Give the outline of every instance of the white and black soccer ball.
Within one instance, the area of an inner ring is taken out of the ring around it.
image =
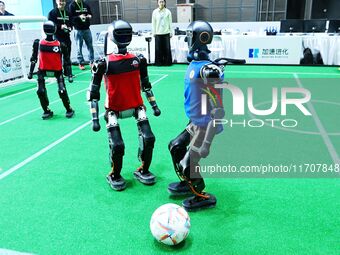
[[[155,210],[151,218],[150,225],[150,229],[152,234],[156,240],[167,245],[176,245],[186,239],[189,233],[190,229],[190,218],[188,214],[183,207],[172,203],[168,203],[161,206]]]

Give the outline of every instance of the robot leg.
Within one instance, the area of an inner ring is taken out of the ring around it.
[[[48,108],[49,104],[49,100],[47,94],[47,92],[45,84],[44,73],[40,71],[38,71],[38,85],[37,94],[40,101],[41,106],[44,112],[42,116],[43,120],[51,118],[53,116],[53,112]]]
[[[56,77],[58,84],[58,92],[59,96],[61,99],[66,110],[66,115],[64,115],[68,118],[72,118],[74,114],[74,110],[72,109],[70,105],[70,101],[68,95],[65,85],[64,80],[64,76],[63,78],[62,72],[56,72]]]
[[[193,211],[201,209],[215,207],[216,203],[216,197],[210,194],[203,192],[205,185],[204,181],[199,171],[199,162],[201,158],[198,149],[202,144],[205,134],[206,130],[198,127],[194,127],[194,133],[187,152],[184,157],[180,162],[180,167],[182,170],[186,180],[194,196],[188,198],[183,201],[183,206],[186,210]]]
[[[140,107],[136,109],[135,116],[137,122],[139,137],[139,142],[138,157],[142,164],[134,173],[135,178],[142,183],[147,185],[151,185],[155,183],[155,177],[149,170],[152,159],[153,150],[155,141],[155,137],[152,131],[148,120],[146,114],[144,107]]]
[[[175,139],[171,140],[168,146],[171,155],[174,168],[176,173],[180,180],[179,182],[170,183],[168,186],[168,190],[171,195],[180,196],[184,195],[193,194],[192,193],[188,184],[185,180],[185,176],[183,176],[183,173],[180,165],[180,161],[183,159],[186,154],[187,150],[187,146],[189,145],[190,141],[190,134],[186,129],[180,133]]]
[[[126,189],[126,184],[124,179],[121,175],[121,171],[122,167],[125,148],[117,118],[117,115],[113,111],[109,111],[106,115],[107,129],[109,142],[110,152],[111,171],[106,178],[112,189],[119,191]]]
[[[179,168],[179,163],[184,157],[187,151],[187,146],[189,145],[190,141],[190,135],[188,131],[184,130],[174,139],[169,142],[168,148],[170,152],[175,170],[180,179],[183,180],[182,173],[181,175],[181,171]]]
[[[66,65],[62,68],[64,68],[64,73],[66,77],[67,75],[68,79],[68,80],[71,84],[73,82],[72,67],[70,65]]]

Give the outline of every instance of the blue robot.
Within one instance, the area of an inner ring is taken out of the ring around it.
[[[220,133],[223,129],[221,125],[214,125],[213,119],[221,119],[225,116],[222,100],[222,90],[214,88],[214,84],[223,82],[224,78],[224,66],[230,62],[243,64],[245,60],[235,60],[223,58],[212,61],[209,58],[209,50],[207,45],[211,43],[213,38],[213,30],[210,24],[204,21],[194,21],[188,27],[186,33],[186,39],[189,49],[188,60],[190,63],[186,71],[184,92],[185,100],[184,104],[186,114],[189,119],[189,122],[185,129],[174,139],[170,142],[168,147],[172,158],[174,168],[180,180],[179,182],[169,183],[168,190],[173,196],[194,195],[182,201],[184,208],[189,211],[194,211],[199,209],[215,207],[217,199],[214,195],[204,192],[205,184],[203,179],[199,172],[194,171],[199,165],[200,159],[208,156],[211,145],[216,134]],[[214,98],[210,98],[206,106],[207,114],[202,113],[202,93],[213,95]]]

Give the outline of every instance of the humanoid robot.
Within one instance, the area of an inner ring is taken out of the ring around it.
[[[104,45],[105,58],[96,62],[92,69],[92,79],[88,93],[88,99],[91,103],[91,109],[94,131],[100,131],[100,126],[98,116],[98,102],[100,99],[100,88],[103,75],[105,80],[106,96],[105,106],[106,112],[104,117],[106,121],[106,126],[109,140],[110,152],[111,172],[107,175],[107,180],[112,189],[119,191],[126,189],[126,180],[121,176],[121,172],[125,147],[118,121],[117,119],[133,117],[136,119],[138,130],[139,142],[138,157],[141,162],[141,166],[134,172],[134,176],[137,180],[146,185],[151,185],[156,182],[155,177],[149,170],[152,158],[153,149],[155,141],[155,137],[151,129],[141,95],[141,90],[144,92],[153,110],[154,116],[159,116],[161,113],[157,105],[148,76],[146,59],[141,55],[135,55],[127,52],[127,47],[130,43],[132,39],[132,27],[128,22],[121,20],[117,20],[110,24]],[[107,45],[108,39],[114,42],[118,48],[118,53],[107,53]]]
[[[211,145],[216,134],[220,133],[223,129],[221,125],[214,125],[213,119],[221,119],[225,116],[223,106],[221,89],[216,89],[213,85],[217,83],[222,83],[224,79],[224,65],[233,60],[227,59],[219,59],[212,62],[209,58],[210,51],[206,46],[211,43],[213,38],[213,30],[210,24],[204,21],[194,21],[188,27],[186,32],[187,36],[186,39],[189,49],[188,60],[190,63],[187,69],[185,80],[185,110],[186,114],[189,119],[189,123],[184,131],[169,143],[169,149],[175,170],[180,180],[179,182],[171,183],[167,186],[170,194],[175,196],[190,195],[194,195],[184,200],[183,205],[186,210],[192,211],[200,209],[214,207],[216,204],[216,199],[214,195],[204,192],[205,183],[200,173],[195,171],[199,165],[200,159],[208,156]],[[203,92],[212,96],[206,105],[207,114],[202,113],[202,96]],[[235,63],[243,63],[244,61],[234,60]]]
[[[49,101],[46,88],[45,81],[45,77],[55,77],[57,81],[58,85],[58,92],[61,99],[66,110],[66,117],[71,119],[74,115],[74,110],[70,107],[70,102],[66,88],[63,75],[62,53],[68,50],[60,44],[60,42],[54,39],[54,35],[56,31],[56,26],[52,21],[48,21],[43,24],[43,29],[46,35],[46,38],[41,40],[36,39],[33,44],[33,50],[31,60],[30,58],[31,63],[29,72],[28,79],[32,79],[35,66],[37,62],[39,56],[39,65],[37,74],[38,78],[38,87],[37,94],[40,101],[41,106],[43,110],[42,118],[45,120],[51,118],[54,112],[49,109]],[[70,66],[69,63],[64,63],[64,66]]]

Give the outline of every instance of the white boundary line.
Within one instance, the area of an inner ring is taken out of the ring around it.
[[[29,114],[37,111],[41,109],[41,107],[39,107],[32,110],[26,112],[17,116],[2,122],[0,122],[0,126],[1,126],[8,123],[13,121],[17,119],[25,116]],[[164,79],[169,76],[165,74],[158,74],[163,76],[154,82],[152,83],[155,84]],[[85,88],[87,89],[84,89],[69,95],[69,97],[71,97],[82,92],[87,90],[89,88]],[[60,102],[60,99],[56,99],[49,104],[51,105]],[[78,83],[81,83],[86,82],[87,84],[87,81],[78,81]]]
[[[54,147],[81,130],[85,127],[89,125],[92,121],[88,121],[66,135],[57,140],[39,151],[13,167],[1,174],[0,175],[0,180],[4,179],[6,177],[14,172],[27,164],[40,156]],[[105,114],[101,114],[102,117]]]
[[[32,90],[35,90],[36,88],[35,86],[34,88],[28,89],[24,91],[19,92],[8,96],[2,97],[1,96],[0,101],[2,101],[8,98],[10,98],[18,95],[23,94]],[[151,76],[160,76],[164,74],[162,74],[148,74]],[[89,71],[85,71],[85,72],[77,74],[77,75],[74,76],[76,77],[86,73],[87,72]],[[46,86],[50,86],[49,85],[57,82],[56,81],[50,82],[46,84]],[[77,84],[77,81],[73,81],[76,82]],[[81,80],[80,82],[82,82]]]
[[[26,112],[17,116],[2,122],[0,122],[0,126],[1,126],[8,123],[13,121],[17,119],[25,116],[31,113],[35,112],[42,109],[39,107],[32,110]],[[86,88],[79,91],[69,95],[69,97],[71,97],[78,94],[83,92],[87,90],[89,88]],[[53,101],[48,105],[51,105],[57,103],[61,101],[61,99],[60,98]],[[77,83],[81,82],[85,82],[85,81],[80,81]],[[86,82],[87,83],[87,80]]]
[[[35,87],[24,91],[22,91],[8,96],[2,97],[0,99],[0,101],[2,101],[9,98],[19,95],[23,94],[32,90],[34,90],[37,88]],[[88,73],[90,70],[86,71],[85,71],[81,73],[79,73],[76,75],[74,76],[77,77],[84,74]],[[48,86],[52,84],[57,82],[58,81],[53,81],[46,84],[46,86]],[[73,84],[75,82],[74,80]]]
[[[8,170],[0,174],[0,180],[1,180],[8,176],[19,169],[32,161],[51,149],[65,140],[78,132],[84,128],[92,123],[92,121],[88,121],[64,136],[47,146],[42,149],[36,153],[27,158],[23,161],[16,165],[12,167]],[[151,84],[154,85],[160,81],[167,77],[167,74]],[[99,116],[101,117],[106,113],[103,113]]]
[[[273,126],[273,127],[269,124],[268,123],[264,123],[265,126],[279,130],[281,130],[285,132],[289,132],[302,134],[307,135],[315,135],[319,136],[322,134],[319,132],[309,131],[299,130],[301,129],[288,128],[277,126]],[[310,102],[327,104],[340,106],[340,103],[327,101],[323,100],[310,100],[312,101]],[[266,105],[272,103],[272,101],[266,101],[255,104],[254,106],[259,106]],[[332,133],[327,133],[329,137],[330,136],[340,136],[340,132],[330,132]],[[253,114],[249,112],[248,111],[248,115],[253,118],[255,118],[257,117]],[[282,100],[278,100],[279,102]]]
[[[329,137],[327,132],[318,116],[312,103],[309,101],[307,104],[308,107],[312,114],[312,116],[316,125],[325,144],[335,164],[340,164],[340,160],[335,148],[334,147]],[[293,74],[296,81],[296,82],[300,88],[304,88],[302,83],[300,79],[299,78],[297,73],[295,73]]]
[[[13,250],[5,249],[0,248],[0,254],[3,255],[35,255],[31,253],[26,253]]]
[[[167,73],[166,75],[165,73],[163,76],[151,84],[154,85],[164,79],[168,77]]]
[[[284,74],[291,75],[294,73],[292,72],[273,72],[255,71],[226,71],[226,73],[230,73],[251,74]],[[303,75],[310,75],[329,76],[340,76],[340,71],[339,74],[335,73],[317,73],[299,72],[295,72],[296,74]],[[168,70],[167,73],[171,72],[176,73],[181,73],[185,74],[186,70]],[[151,70],[148,72],[157,72],[157,70]]]

